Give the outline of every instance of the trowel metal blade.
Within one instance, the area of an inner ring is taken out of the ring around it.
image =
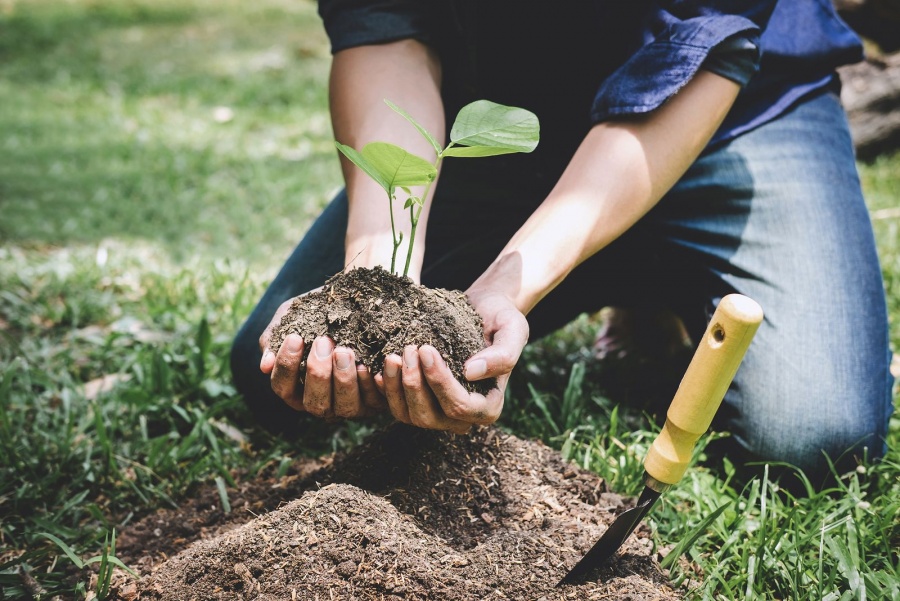
[[[588,573],[604,564],[608,559],[612,557],[651,509],[661,494],[648,486],[646,486],[638,501],[637,505],[618,516],[611,526],[606,530],[602,536],[577,564],[573,567],[565,577],[557,583],[557,587],[568,584],[575,584],[581,582]]]

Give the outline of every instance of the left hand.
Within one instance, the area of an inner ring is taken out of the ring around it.
[[[484,334],[489,346],[469,358],[465,365],[465,378],[471,382],[492,377],[497,378],[497,386],[486,395],[469,392],[454,377],[438,351],[430,345],[405,347],[402,358],[394,353],[386,358],[383,373],[376,376],[376,383],[386,396],[391,413],[398,421],[429,429],[450,430],[457,433],[466,433],[473,424],[491,424],[498,419],[502,410],[506,385],[510,374],[527,342],[529,330],[526,318],[509,298],[502,294],[490,291],[470,289],[466,295],[484,321]]]
[[[305,346],[303,338],[297,334],[288,335],[276,353],[269,349],[269,342],[274,328],[280,324],[282,317],[290,308],[295,299],[289,299],[280,306],[258,341],[262,357],[259,370],[270,376],[272,390],[288,405],[298,411],[304,411],[322,418],[359,418],[379,412],[386,408],[385,400],[375,387],[373,376],[365,366],[356,363],[354,351],[346,347],[335,347],[333,342],[327,335],[316,338],[307,357],[305,375],[300,368]]]

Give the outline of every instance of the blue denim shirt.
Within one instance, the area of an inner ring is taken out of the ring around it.
[[[613,118],[650,112],[671,97],[702,67],[742,84],[744,90],[710,144],[724,142],[785,112],[801,98],[837,83],[835,67],[862,59],[861,41],[837,16],[829,0],[569,0],[516,2],[497,0],[319,0],[319,11],[335,52],[351,47],[414,38],[436,49],[441,58],[444,76],[442,90],[449,118],[465,103],[480,97],[531,109],[541,118],[544,154],[561,152],[568,158],[591,125]]]

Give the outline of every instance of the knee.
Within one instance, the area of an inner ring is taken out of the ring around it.
[[[822,475],[828,472],[830,461],[839,470],[850,468],[862,459],[872,460],[880,458],[886,450],[886,437],[889,418],[892,411],[891,391],[893,380],[887,368],[882,375],[867,373],[865,378],[835,378],[819,373],[815,378],[797,379],[783,385],[751,394],[739,394],[737,405],[740,409],[733,426],[735,437],[751,460],[786,463],[801,469],[809,475]]]
[[[246,395],[248,383],[259,370],[259,365],[261,358],[261,353],[258,346],[258,335],[250,331],[249,323],[245,323],[233,340],[230,352],[230,366],[234,383],[239,392]]]
[[[824,408],[799,420],[793,421],[795,427],[771,427],[771,434],[759,437],[757,447],[751,451],[762,460],[782,462],[798,467],[809,475],[820,475],[826,473],[832,463],[839,473],[863,461],[880,458],[884,453],[885,447],[886,421],[872,411],[861,411],[855,414]]]

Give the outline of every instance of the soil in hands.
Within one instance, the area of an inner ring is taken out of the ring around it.
[[[286,335],[298,333],[305,342],[303,367],[310,351],[312,342],[317,336],[328,335],[339,346],[346,346],[354,350],[358,362],[367,366],[373,374],[382,371],[385,357],[393,353],[401,354],[406,345],[432,345],[437,349],[454,375],[469,391],[485,394],[497,385],[493,378],[469,383],[463,376],[463,366],[466,360],[485,346],[482,321],[462,292],[428,288],[414,283],[411,279],[391,274],[380,267],[372,269],[358,268],[332,276],[322,289],[296,299],[270,339],[270,348],[277,353]]]
[[[475,599],[566,600],[608,599],[665,600],[682,598],[668,584],[649,539],[649,529],[642,525],[609,564],[584,585],[554,587],[619,514],[634,502],[606,491],[602,480],[563,461],[559,453],[537,442],[523,441],[488,427],[463,436],[422,430],[398,424],[379,432],[347,455],[295,465],[296,471],[280,478],[257,478],[228,491],[232,510],[224,514],[217,490],[211,486],[177,510],[160,510],[122,531],[117,554],[144,575],[138,582],[120,582],[116,588],[119,599],[257,599],[426,600],[467,601]]]

